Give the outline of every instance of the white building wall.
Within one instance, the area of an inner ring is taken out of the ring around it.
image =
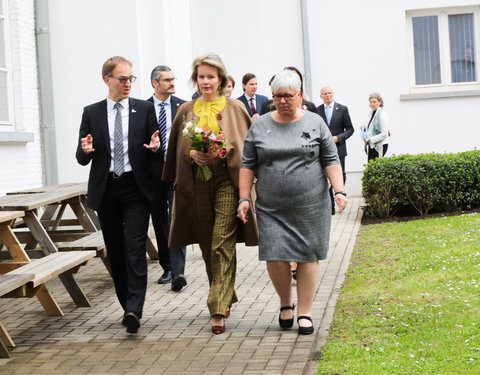
[[[361,172],[367,159],[363,149],[363,141],[360,139],[358,129],[361,124],[365,123],[368,111],[368,95],[374,91],[381,92],[385,102],[385,110],[388,114],[390,133],[388,155],[408,153],[412,154],[434,152],[458,152],[480,147],[480,131],[476,119],[480,118],[480,97],[443,98],[401,101],[400,95],[409,93],[409,68],[406,20],[406,10],[472,5],[475,1],[453,0],[444,1],[428,0],[415,0],[396,2],[379,1],[381,0],[329,2],[327,7],[326,2],[309,0],[309,14],[314,100],[317,104],[321,103],[319,96],[321,87],[328,85],[332,87],[335,93],[335,100],[348,106],[356,132],[347,142],[349,156],[346,160],[347,172]],[[476,30],[477,38],[480,38],[480,31]]]
[[[113,0],[72,2],[50,0],[52,62],[57,138],[59,182],[87,180],[89,167],[80,167],[74,158],[81,115],[84,106],[105,98],[107,89],[101,78],[101,66],[108,57],[119,54],[131,60],[137,80],[132,91],[132,96],[146,99],[153,93],[149,79],[151,69],[158,64],[170,65],[177,77],[177,96],[189,99],[194,90],[188,83],[193,58],[206,52],[218,53],[237,82],[233,97],[241,95],[241,76],[248,71],[258,76],[260,94],[270,95],[268,84],[270,77],[287,65],[294,65],[304,72],[300,1],[284,0],[201,0]],[[367,119],[369,92],[378,91],[383,95],[392,133],[388,154],[435,152],[458,152],[479,147],[480,131],[477,125],[480,112],[479,97],[465,97],[401,101],[400,95],[409,93],[409,68],[406,20],[406,10],[476,4],[470,0],[407,0],[400,2],[387,2],[378,0],[330,2],[307,0],[312,74],[312,99],[316,105],[320,104],[319,92],[322,86],[329,85],[335,92],[335,99],[349,107],[356,132],[347,142],[349,155],[345,161],[348,174],[347,191],[360,194],[359,181],[366,159],[357,128]]]
[[[19,143],[5,142],[0,143],[0,169],[2,177],[0,181],[0,196],[9,191],[17,190],[43,185],[43,169],[41,151],[38,92],[37,83],[37,69],[35,39],[34,0],[8,0],[8,14],[9,26],[8,31],[10,43],[10,65],[12,73],[14,118],[13,119],[13,127],[15,131],[34,133],[34,142]]]
[[[347,142],[348,152],[346,168],[350,177],[347,181],[347,190],[360,194],[360,178],[367,159],[359,135],[359,126],[365,123],[368,111],[368,95],[374,91],[381,92],[385,102],[385,110],[388,114],[390,133],[388,155],[409,153],[413,154],[433,152],[459,152],[480,147],[480,131],[476,119],[480,118],[480,97],[443,98],[401,101],[400,95],[409,93],[409,68],[406,20],[406,10],[471,5],[476,2],[459,0],[438,1],[434,0],[413,0],[398,2],[387,2],[378,0],[329,2],[310,0],[308,4],[310,31],[314,101],[317,105],[321,103],[319,96],[321,87],[328,85],[332,87],[337,101],[348,106],[356,132]],[[476,29],[478,39],[480,34]]]

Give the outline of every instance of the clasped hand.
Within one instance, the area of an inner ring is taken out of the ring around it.
[[[213,156],[207,152],[205,153],[200,151],[194,150],[190,151],[190,156],[195,163],[200,166],[203,166],[208,164],[213,160]]]

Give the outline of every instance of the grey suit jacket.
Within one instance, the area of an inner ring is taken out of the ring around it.
[[[334,102],[334,107],[332,111],[332,115],[329,127],[331,134],[338,137],[338,141],[336,144],[339,157],[344,157],[347,155],[346,140],[354,133],[354,129],[349,115],[348,108],[340,103]],[[325,113],[325,108],[324,104],[317,107],[317,112],[324,120],[328,125]]]

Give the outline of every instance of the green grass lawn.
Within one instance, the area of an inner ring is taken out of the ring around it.
[[[327,343],[320,354],[319,374],[480,374],[480,213],[398,223],[377,224],[362,227],[339,299]]]

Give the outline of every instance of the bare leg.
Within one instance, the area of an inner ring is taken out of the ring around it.
[[[267,261],[266,263],[268,272],[273,284],[276,291],[280,298],[280,306],[292,306],[293,304],[291,271],[289,262],[277,261]],[[293,310],[284,310],[281,314],[281,319],[292,319]]]
[[[313,303],[319,280],[319,261],[314,262],[304,263],[297,263],[297,286],[298,308],[298,316],[311,316],[311,310]],[[305,327],[312,326],[311,322],[305,319],[301,319],[301,326]]]

